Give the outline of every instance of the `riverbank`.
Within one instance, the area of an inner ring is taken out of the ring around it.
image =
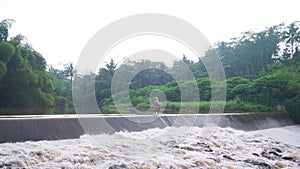
[[[198,113],[205,114],[211,112],[209,111],[214,111],[215,113],[219,112],[234,113],[257,112],[271,112],[276,110],[271,107],[263,105],[250,103],[239,100],[229,100],[231,101],[221,102],[222,101],[216,102],[203,101],[199,102],[161,102],[161,110],[164,114],[189,113],[193,114]],[[126,104],[118,104],[117,107],[112,103],[107,104],[102,106],[101,109],[102,113],[109,114],[152,114],[154,111],[154,107],[148,102],[142,102],[133,106]]]

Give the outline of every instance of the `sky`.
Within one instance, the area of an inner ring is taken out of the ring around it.
[[[106,1],[94,0],[0,0],[0,20],[10,18],[17,21],[10,30],[10,35],[22,34],[27,37],[28,42],[32,45],[34,49],[43,55],[49,65],[54,65],[54,67],[58,67],[65,63],[72,62],[76,64],[78,58],[85,45],[95,33],[105,26],[121,18],[137,14],[148,13],[156,13],[172,15],[182,19],[190,23],[199,29],[207,38],[211,44],[221,41],[226,41],[234,37],[239,35],[239,33],[251,30],[258,31],[270,26],[284,22],[289,23],[293,21],[300,20],[300,13],[299,11],[300,1],[296,0],[272,1],[264,0],[246,0],[242,1],[238,0],[190,0],[186,1],[180,0],[153,0],[149,1],[143,0],[108,0]],[[113,53],[114,57],[125,57],[127,54],[123,49]]]

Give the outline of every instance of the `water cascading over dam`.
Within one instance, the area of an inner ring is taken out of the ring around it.
[[[2,116],[0,119],[0,143],[9,142],[48,140],[56,140],[78,138],[85,134],[89,134],[93,135],[106,133],[109,134],[120,131],[141,131],[153,128],[163,128],[171,126],[175,127],[192,126],[203,127],[207,120],[214,121],[214,119],[218,119],[214,125],[221,127],[229,127],[240,130],[249,131],[294,125],[294,122],[289,117],[287,113],[277,112],[270,112],[268,113],[239,113],[217,114],[163,114],[158,116],[148,115],[91,115],[64,115],[18,116]],[[177,120],[179,116],[181,120]],[[192,120],[194,124],[190,124]],[[108,130],[107,126],[111,126]],[[85,125],[81,126],[83,122]]]

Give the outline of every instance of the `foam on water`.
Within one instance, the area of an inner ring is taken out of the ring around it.
[[[270,137],[282,142],[287,143],[285,144],[290,144],[294,145],[298,147],[300,147],[300,125],[295,125],[291,126],[287,126],[278,128],[272,128],[263,130],[255,131],[254,132],[262,133],[263,134]]]
[[[276,168],[285,167],[296,168],[300,167],[300,152],[299,145],[300,140],[294,139],[291,143],[284,139],[285,135],[299,133],[300,126],[290,126],[288,127],[278,128],[248,132],[241,131],[229,128],[214,128],[210,135],[203,135],[205,129],[197,127],[190,128],[186,127],[175,128],[169,127],[162,129],[155,128],[139,132],[118,132],[112,135],[104,134],[93,136],[86,135],[78,139],[51,141],[39,141],[35,142],[29,141],[21,143],[6,143],[0,144],[0,167],[15,168],[13,167],[34,168],[135,168],[228,168],[232,167],[243,168]],[[278,133],[282,134],[282,139]],[[299,134],[294,136],[299,138]]]

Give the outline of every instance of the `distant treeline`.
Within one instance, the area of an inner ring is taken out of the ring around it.
[[[241,105],[260,105],[255,107],[244,109],[244,111],[270,111],[269,108],[277,104],[286,104],[288,111],[294,115],[300,112],[300,48],[300,21],[287,24],[281,24],[269,27],[259,32],[245,32],[227,42],[220,42],[211,47],[198,61],[192,61],[185,56],[180,60],[174,62],[173,66],[167,67],[164,63],[145,60],[139,62],[135,61],[130,61],[126,64],[117,65],[113,59],[96,74],[84,75],[81,79],[95,79],[95,95],[100,108],[104,112],[113,113],[113,104],[111,96],[111,87],[113,75],[117,71],[136,74],[129,83],[129,92],[132,105],[142,110],[150,106],[149,96],[152,90],[159,90],[164,92],[168,101],[167,105],[175,107],[176,103],[181,101],[180,88],[171,73],[176,73],[177,78],[188,76],[188,71],[191,71],[196,80],[199,89],[200,101],[207,102],[211,100],[211,82],[203,62],[218,54],[223,65],[227,80],[227,101]],[[14,20],[7,19],[0,22],[0,110],[1,114],[9,114],[13,113],[24,114],[75,113],[72,98],[72,87],[73,80],[77,75],[72,63],[67,63],[62,71],[47,65],[41,54],[35,51],[26,41],[25,36],[19,35],[8,39],[8,31]],[[152,68],[136,72],[144,67]],[[183,66],[187,66],[189,70],[182,69]],[[188,80],[181,85],[188,85]],[[122,91],[118,91],[121,96]]]

